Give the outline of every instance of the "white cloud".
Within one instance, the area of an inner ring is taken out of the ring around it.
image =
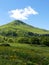
[[[37,15],[39,13],[33,9],[29,6],[29,7],[22,9],[17,9],[9,11],[10,15],[10,17],[12,17],[16,19],[23,20],[24,20],[28,19],[29,15]]]

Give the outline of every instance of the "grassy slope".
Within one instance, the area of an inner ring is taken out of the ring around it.
[[[10,43],[11,46],[9,47],[0,46],[0,65],[48,65],[49,63],[49,47],[43,47],[32,45],[34,46],[32,46],[28,44],[22,44],[16,43],[18,44],[14,43]],[[25,24],[24,22],[23,25],[21,21],[21,23],[20,22],[16,22],[17,23],[14,22],[12,22],[8,24],[0,27],[0,33],[1,31],[5,31],[5,32],[12,29],[13,30],[17,31],[16,32],[20,30],[21,31],[25,31],[29,32],[27,31],[37,33],[40,34],[38,33],[43,34],[48,34],[49,32],[49,31],[47,31],[37,28],[35,28]],[[22,24],[20,26],[19,23]]]
[[[11,22],[11,23],[1,26],[0,25],[0,30],[8,30],[12,29],[16,31],[17,30],[28,32],[31,32],[41,34],[49,34],[49,31],[37,28],[30,26],[20,21],[16,20],[14,21]]]
[[[12,46],[10,47],[4,47],[0,46],[0,65],[48,65],[49,63],[49,47],[43,47],[32,45],[34,46],[32,46],[28,44],[18,44],[20,43],[16,44],[15,43],[10,45]]]

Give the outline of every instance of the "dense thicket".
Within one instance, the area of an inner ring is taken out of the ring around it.
[[[25,37],[9,37],[1,36],[0,34],[0,43],[18,43],[16,42],[20,43],[33,44],[44,45],[49,46],[49,36],[37,36]]]

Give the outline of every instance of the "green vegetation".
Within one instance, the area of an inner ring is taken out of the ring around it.
[[[34,44],[45,46],[49,46],[49,36],[38,36],[26,37],[13,37],[15,38],[11,37],[13,38],[9,37],[0,36],[0,43],[6,43],[4,44],[11,43],[18,43],[25,44],[23,43],[28,44],[33,44],[36,45]]]
[[[49,40],[48,42],[49,36],[49,31],[48,30],[44,30],[37,28],[31,26],[26,24],[26,23],[23,22],[18,20],[16,20],[12,21],[12,22],[2,26],[0,26],[0,43],[21,43],[34,44],[38,44],[45,45],[49,46]]]
[[[6,36],[15,36],[13,37],[18,36],[28,36],[36,34],[49,34],[49,31],[47,30],[45,30],[33,27],[29,25],[25,24],[25,23],[18,20],[16,20],[12,21],[12,22],[2,26],[0,26],[0,34]]]
[[[12,44],[11,42],[10,46],[6,47],[8,46],[0,46],[0,65],[48,65],[49,63],[49,47],[43,47],[36,45],[25,44],[21,44],[17,43],[16,45],[16,43]]]
[[[31,26],[26,24],[21,21],[17,20],[16,20],[12,22],[2,26],[0,26],[0,65],[49,65],[49,31],[37,28]]]

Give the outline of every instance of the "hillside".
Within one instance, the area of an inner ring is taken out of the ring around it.
[[[49,63],[49,46],[48,48],[49,44],[49,35],[48,37],[46,36],[37,36],[37,37],[33,35],[44,34],[49,34],[49,31],[41,29],[34,27],[31,26],[26,24],[26,23],[23,22],[18,20],[16,20],[12,21],[12,22],[2,26],[0,26],[0,65],[48,65]],[[30,37],[31,36],[33,37]]]
[[[11,44],[11,46],[9,47],[0,46],[0,65],[49,65],[49,47],[44,47],[36,46],[32,46],[28,44]]]
[[[33,36],[35,34],[49,34],[49,31],[47,30],[37,28],[29,25],[19,20],[15,20],[5,25],[1,26],[0,27],[0,35],[7,36]]]

